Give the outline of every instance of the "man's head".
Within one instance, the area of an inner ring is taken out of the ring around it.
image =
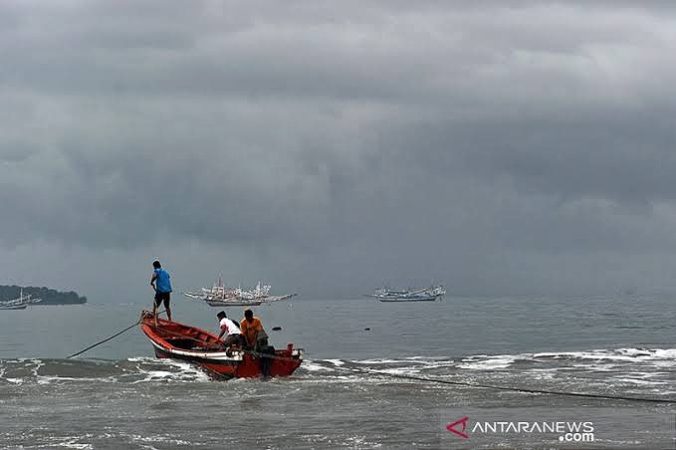
[[[156,269],[161,268],[161,265],[159,261],[157,260],[156,259],[153,263],[153,267]]]
[[[246,309],[244,313],[244,316],[247,321],[251,321],[253,318],[253,313],[251,309]]]
[[[222,319],[227,317],[225,312],[223,311],[219,311],[221,312],[217,313],[217,318],[218,316],[219,320],[223,320]]]

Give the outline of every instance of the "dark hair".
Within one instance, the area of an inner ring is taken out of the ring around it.
[[[156,268],[161,268],[161,265],[159,261],[157,260],[156,259],[153,263],[153,267]]]
[[[223,319],[221,318],[226,318],[227,316],[225,312],[223,311],[219,311],[221,312],[217,313],[217,317]]]
[[[253,317],[253,313],[251,309],[248,309],[244,311],[244,314],[245,318],[251,318]]]

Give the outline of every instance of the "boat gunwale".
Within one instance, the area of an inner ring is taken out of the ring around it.
[[[233,352],[229,356],[227,351],[221,350],[216,351],[200,350],[189,350],[172,345],[170,341],[155,332],[155,327],[149,323],[154,319],[150,316],[145,316],[141,323],[141,328],[144,333],[150,340],[153,346],[168,353],[183,357],[189,357],[207,361],[240,363],[243,359],[241,352]],[[163,319],[158,319],[158,324],[164,322],[165,325],[169,323],[184,329],[194,330],[217,341],[218,337],[200,328],[183,324],[178,322],[169,322]]]

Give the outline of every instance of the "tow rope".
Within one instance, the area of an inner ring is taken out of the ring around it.
[[[71,359],[84,353],[96,347],[117,337],[128,331],[141,323],[143,315],[137,321],[124,329],[113,335],[107,338],[97,342],[77,352],[66,357],[66,359]],[[163,309],[156,314],[158,315],[165,312]]]

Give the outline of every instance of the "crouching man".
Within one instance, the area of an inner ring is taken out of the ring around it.
[[[216,315],[219,320],[220,333],[218,337],[219,341],[224,335],[226,335],[223,342],[226,348],[233,345],[237,345],[241,346],[243,343],[242,335],[239,327],[236,323],[229,319],[224,311],[221,311]]]

